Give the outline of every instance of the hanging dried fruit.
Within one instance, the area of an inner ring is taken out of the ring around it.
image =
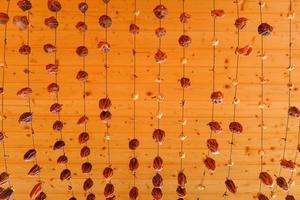
[[[62,122],[58,120],[53,123],[53,127],[52,127],[54,131],[62,131],[64,125],[63,122]]]
[[[299,118],[300,116],[300,111],[297,107],[293,106],[291,106],[288,111],[288,114],[292,117]]]
[[[89,139],[90,138],[89,133],[85,132],[82,132],[79,136],[78,138],[79,142],[79,144],[83,144],[87,142]]]
[[[165,131],[164,131],[160,129],[155,129],[152,135],[153,140],[158,144],[161,145],[163,144],[165,136]]]
[[[87,56],[88,55],[88,51],[87,47],[83,46],[79,46],[78,48],[77,46],[76,52],[78,56],[83,57]]]
[[[215,121],[212,121],[208,123],[208,125],[213,133],[214,133],[218,134],[222,132],[222,128],[219,122]]]
[[[56,51],[56,47],[54,45],[47,43],[49,44],[45,44],[43,48],[46,53],[55,53]]]
[[[163,160],[160,156],[156,156],[153,161],[153,168],[157,171],[161,171],[163,168]]]
[[[137,139],[133,139],[129,141],[129,149],[132,150],[136,150],[138,148],[139,144],[139,140]]]
[[[279,187],[285,191],[288,191],[289,187],[288,188],[288,184],[284,177],[277,177],[276,180],[276,182],[278,186]]]
[[[61,172],[60,176],[60,180],[62,181],[66,180],[70,180],[71,178],[71,171],[69,169],[65,169]]]
[[[23,160],[27,162],[35,160],[37,152],[35,149],[30,149],[24,154],[23,158],[25,159]]]
[[[186,183],[187,183],[187,179],[186,176],[183,171],[180,171],[177,176],[178,185],[181,187],[185,187]]]
[[[53,12],[59,12],[61,9],[62,8],[60,2],[56,0],[48,0],[48,9]]]
[[[221,9],[216,9],[211,11],[211,16],[216,18],[219,17],[224,17],[225,15],[225,11]]]
[[[265,172],[261,172],[259,176],[259,178],[262,182],[264,184],[267,186],[271,187],[273,184],[273,179],[271,175],[269,173]]]
[[[182,187],[178,186],[176,190],[177,195],[181,198],[185,197],[186,195],[186,189]]]
[[[106,167],[103,171],[103,177],[106,179],[110,179],[113,175],[113,169],[110,167]]]
[[[212,91],[211,98],[212,102],[216,104],[220,104],[223,103],[223,99],[224,97],[222,93],[223,92],[217,91],[213,92]]]
[[[129,170],[133,172],[134,172],[138,169],[139,165],[138,159],[135,157],[133,158],[131,158],[129,162]]]
[[[29,195],[31,199],[35,199],[39,194],[41,191],[42,193],[42,184],[43,183],[39,182],[35,185],[34,186],[31,191]]]
[[[14,192],[15,191],[11,188],[9,187],[0,192],[0,200],[9,200]]]
[[[209,157],[205,157],[207,158],[204,160],[204,163],[207,169],[212,173],[215,171],[216,167],[215,160]]]
[[[89,119],[87,116],[82,116],[78,119],[77,124],[78,125],[83,125],[87,124],[87,123]]]
[[[229,126],[230,131],[235,134],[241,134],[243,132],[243,128],[241,124],[238,122],[231,122]]]
[[[67,164],[68,163],[68,159],[67,156],[63,155],[62,155],[60,156],[59,156],[57,160],[57,164]]]
[[[280,163],[280,165],[283,166],[281,167],[290,171],[294,171],[296,167],[294,161],[290,160],[282,159]]]
[[[83,163],[81,167],[82,171],[82,173],[90,173],[92,170],[92,164],[88,162],[84,162],[86,163]]]
[[[207,147],[209,151],[213,154],[219,154],[219,149],[218,151],[219,145],[216,139],[208,139],[207,142]]]
[[[93,187],[94,183],[92,179],[90,178],[89,178],[85,180],[83,184],[83,190],[87,192],[89,190]]]
[[[242,30],[247,24],[248,19],[244,17],[239,17],[241,18],[236,19],[235,23],[235,27],[240,30]]]
[[[110,120],[111,120],[112,116],[112,115],[109,111],[105,111],[103,110],[100,114],[100,119],[106,123]]]
[[[166,53],[162,52],[159,48],[156,53],[154,59],[155,57],[156,63],[160,64],[164,63],[167,59],[167,57]]]
[[[84,2],[81,2],[78,6],[79,10],[83,13],[85,13],[88,9],[88,4]]]
[[[58,72],[58,65],[56,64],[48,64],[47,66],[46,64],[46,69],[49,74],[57,74]]]
[[[164,5],[160,4],[161,5],[156,6],[153,10],[155,16],[159,19],[164,19],[168,14],[168,10]]]
[[[257,196],[258,200],[269,200],[269,198],[263,194],[261,193],[260,192]]]
[[[237,187],[236,187],[234,182],[232,181],[234,180],[228,179],[225,181],[225,185],[229,192],[233,193],[234,195],[237,191]]]
[[[51,105],[49,110],[50,110],[51,113],[58,114],[60,111],[61,113],[62,107],[64,105],[57,103],[55,103]]]
[[[28,175],[28,176],[33,177],[38,176],[39,175],[41,171],[41,167],[38,165],[36,164],[29,170]]]
[[[246,46],[241,48],[237,47],[235,51],[236,54],[238,55],[249,56],[251,55],[253,51],[253,47],[250,45],[246,45]]]
[[[76,80],[83,81],[87,81],[88,79],[88,73],[86,71],[82,71],[82,70],[78,72],[76,78],[78,79]]]
[[[291,195],[287,195],[285,198],[285,200],[295,200],[295,197]]]
[[[21,115],[19,118],[19,123],[22,124],[28,124],[32,122],[32,113],[30,112],[26,112],[22,114]]]
[[[191,84],[190,79],[185,77],[183,77],[180,79],[181,87],[187,89],[191,86]]]
[[[101,53],[108,53],[110,50],[111,46],[108,42],[102,41],[101,40],[98,44],[98,47]]]
[[[17,4],[19,8],[23,11],[27,11],[31,9],[32,7],[32,5],[30,1],[28,0],[19,0]]]
[[[137,200],[139,193],[139,191],[137,187],[133,187],[130,189],[129,196],[130,200]]]
[[[76,27],[76,30],[77,28],[80,32],[84,32],[87,31],[87,27],[88,28],[86,23],[81,21],[77,23],[75,27]]]
[[[110,17],[106,15],[102,15],[101,17],[100,15],[99,21],[99,25],[103,27],[104,28],[110,28],[112,24],[112,20],[111,17]]]
[[[181,14],[179,18],[181,23],[188,23],[189,19],[190,21],[191,15],[185,12],[184,12],[182,13]]]
[[[24,30],[28,28],[29,24],[28,18],[25,16],[16,16],[13,18],[13,22],[16,27],[22,30]]]
[[[161,27],[160,27],[156,29],[155,32],[156,36],[159,38],[161,38],[165,36],[167,32],[165,28]]]
[[[192,39],[187,35],[181,35],[178,40],[178,41],[181,46],[187,48],[185,47],[189,47],[192,41]]]
[[[154,199],[155,200],[161,200],[163,195],[162,192],[163,191],[159,188],[153,188],[152,191],[152,193],[151,193]]]
[[[110,99],[108,98],[103,98],[99,100],[99,108],[104,111],[108,111],[110,108],[112,104],[111,103]]]
[[[106,184],[106,185],[104,189],[104,196],[107,198],[112,197],[114,193],[114,185],[110,183]]]
[[[9,16],[5,13],[0,12],[0,24],[6,24],[9,20]]]
[[[6,172],[2,172],[0,175],[0,186],[1,186],[8,182],[9,178],[9,174]]]
[[[130,24],[129,29],[129,31],[133,34],[138,34],[140,30],[140,28],[135,24]]]
[[[261,23],[258,27],[258,33],[263,36],[269,36],[273,31],[273,27],[267,23]]]
[[[156,173],[154,177],[152,179],[152,183],[154,187],[159,188],[163,186],[163,180],[162,176],[158,173]]]
[[[59,24],[56,18],[52,16],[53,17],[45,18],[44,23],[44,24],[50,28],[51,29],[56,29],[57,28]]]
[[[53,147],[53,150],[60,150],[65,147],[65,142],[63,140],[60,140],[56,141]]]
[[[86,146],[82,147],[80,154],[82,158],[86,157],[90,155],[90,148]]]
[[[17,96],[23,98],[27,98],[31,97],[32,93],[32,89],[28,87],[26,87],[21,89],[17,92]]]

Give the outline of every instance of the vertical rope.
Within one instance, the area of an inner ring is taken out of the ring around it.
[[[74,192],[72,182],[72,177],[71,177],[67,179],[68,183],[68,189],[71,193],[72,196],[71,199],[74,198]],[[57,28],[56,26],[54,29],[54,46],[57,48],[58,33]],[[53,60],[55,65],[59,65],[59,63],[57,57],[57,50],[55,50],[54,53],[54,58]],[[55,103],[59,104],[59,95],[57,91],[55,94]],[[54,82],[57,86],[58,84],[58,73],[59,72],[55,73],[54,78],[55,81]],[[62,129],[60,129],[59,132],[59,140],[63,141],[63,136]],[[57,121],[61,121],[61,116],[60,111],[56,113]],[[64,165],[64,170],[69,170],[67,162],[65,162]],[[65,151],[65,147],[63,147],[61,148],[62,152],[62,155],[66,155]],[[58,19],[58,11],[55,11],[55,19]]]
[[[1,80],[2,78],[1,85],[1,90],[2,88],[1,97],[1,133],[3,137],[2,142],[3,157],[4,167],[4,172],[7,174],[9,174],[8,165],[7,160],[8,156],[6,152],[6,147],[5,143],[6,141],[4,129],[5,129],[4,126],[5,115],[4,110],[5,105],[4,104],[5,100],[4,96],[5,92],[5,76],[6,74],[5,69],[7,66],[6,56],[7,46],[7,22],[4,26],[4,30],[3,47],[3,63],[1,67],[2,72],[1,75],[2,75]],[[9,16],[10,0],[7,0],[6,13]],[[10,178],[9,177],[7,181],[9,188],[12,188],[12,186]],[[12,197],[13,200],[15,200],[15,197]]]

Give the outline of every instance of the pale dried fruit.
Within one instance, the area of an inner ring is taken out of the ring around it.
[[[65,169],[61,172],[60,176],[60,180],[62,181],[66,180],[70,180],[71,176],[71,171],[69,169]]]
[[[9,16],[5,13],[0,12],[0,24],[6,24],[9,20]]]
[[[46,64],[46,69],[49,74],[57,74],[58,72],[58,65],[56,64],[48,64],[47,66]]]
[[[132,187],[129,192],[129,196],[130,200],[137,200],[139,193],[139,191],[137,187]]]
[[[76,77],[77,80],[82,81],[87,81],[88,79],[88,73],[85,71],[80,70],[77,74]]]
[[[42,193],[42,184],[43,183],[39,182],[35,185],[34,186],[31,191],[29,195],[31,199],[35,199],[40,193],[41,191]]]
[[[260,200],[269,200],[269,198],[265,195],[261,193],[260,192],[257,196],[257,199]]]
[[[54,131],[61,131],[62,130],[64,125],[62,121],[57,120],[57,121],[54,122],[52,127]]]
[[[105,122],[109,122],[107,121],[111,120],[112,115],[109,111],[105,111],[103,110],[100,114],[100,119]]]
[[[6,172],[2,172],[0,175],[0,186],[1,186],[6,183],[7,183],[9,178],[9,174]]]
[[[239,48],[238,46],[235,51],[235,52],[237,55],[250,56],[252,54],[253,50],[253,46],[251,45],[246,45],[246,46]]]
[[[32,89],[28,87],[27,87],[20,89],[17,93],[17,95],[18,97],[27,98],[31,97],[32,93]]]
[[[162,51],[159,49],[158,49],[156,53],[154,58],[155,58],[156,63],[161,64],[165,62],[166,62],[167,58],[167,57],[166,53]]]
[[[191,15],[185,12],[181,13],[181,14],[179,18],[181,23],[188,23],[188,22],[191,17]]]
[[[165,36],[167,32],[165,28],[161,27],[160,27],[156,29],[155,32],[156,36],[159,38],[161,38]]]
[[[77,124],[78,125],[82,125],[87,124],[87,123],[89,119],[87,116],[82,116],[78,119]]]
[[[208,123],[208,125],[213,133],[214,133],[218,134],[222,132],[222,128],[219,122],[215,121],[212,121]]]
[[[279,188],[280,187],[282,190],[287,191],[288,191],[288,184],[284,177],[277,177],[276,180],[276,182]]]
[[[137,158],[135,157],[133,158],[131,158],[129,162],[129,170],[133,172],[137,170],[139,166],[139,163]]]
[[[104,189],[104,196],[107,198],[111,197],[112,195],[113,197],[114,191],[114,185],[110,183],[107,183]]]
[[[80,21],[76,24],[75,28],[76,26],[76,30],[77,29],[81,32],[85,32],[88,28],[86,23],[82,21]]]
[[[90,138],[89,133],[85,132],[82,132],[79,136],[78,138],[79,144],[83,144],[87,142],[89,139]]]
[[[190,46],[190,45],[192,41],[192,39],[187,35],[181,35],[178,40],[179,45],[185,48]]]
[[[79,46],[78,48],[77,46],[76,52],[78,56],[82,57],[86,57],[88,54],[88,48],[84,46]]]
[[[179,186],[181,187],[185,187],[186,183],[187,183],[187,179],[185,173],[184,175],[183,171],[180,171],[177,176],[177,181]]]
[[[112,104],[110,99],[108,98],[103,98],[99,100],[99,108],[104,111],[108,111],[110,108]]]
[[[162,176],[158,173],[157,172],[155,176],[153,176],[152,181],[153,186],[157,188],[159,188],[163,186],[163,180]]]
[[[129,29],[130,32],[135,35],[139,33],[140,29],[136,24],[130,24]]]
[[[94,184],[93,180],[90,178],[88,178],[84,181],[83,186],[83,190],[86,191],[90,190],[93,186]]]
[[[21,113],[21,117],[20,115],[18,122],[19,121],[20,124],[28,124],[32,122],[32,113],[30,112],[26,112],[22,114]]]
[[[60,150],[65,147],[65,142],[63,140],[60,140],[56,141],[53,147],[53,150]]]
[[[58,114],[60,111],[61,113],[62,107],[64,105],[57,103],[55,103],[51,105],[49,110],[50,110],[51,113]]]
[[[159,188],[153,188],[151,193],[154,199],[155,200],[161,200],[163,195],[162,190]]]
[[[9,200],[14,192],[15,191],[11,188],[9,187],[5,189],[0,192],[0,200]]]
[[[48,43],[46,44],[45,44],[43,48],[46,53],[55,53],[57,49],[56,48],[55,46],[49,43]]]
[[[129,149],[132,150],[136,150],[138,148],[139,144],[140,144],[138,139],[133,139],[129,141]]]
[[[160,4],[161,5],[156,6],[153,10],[155,16],[159,19],[164,19],[168,14],[168,10],[164,5]]]
[[[241,134],[243,132],[243,128],[241,124],[238,122],[231,122],[229,126],[230,131],[235,134]]]
[[[163,168],[163,160],[160,156],[156,156],[153,161],[153,168],[157,171],[161,171]]]
[[[57,164],[67,164],[68,163],[68,159],[67,156],[63,155],[62,155],[60,156],[59,156],[57,160]]]
[[[165,131],[164,131],[161,129],[155,129],[152,135],[153,140],[158,144],[161,145],[163,144],[165,136]]]
[[[235,27],[240,30],[242,30],[247,24],[248,19],[244,17],[239,17],[241,18],[236,19],[235,23]]]
[[[299,118],[300,116],[300,111],[297,107],[293,106],[291,106],[288,111],[288,114],[292,117]]]
[[[216,139],[208,139],[207,142],[207,147],[209,151],[213,154],[219,154],[219,145]]]
[[[82,147],[80,154],[82,158],[86,157],[90,155],[90,148],[86,146]]]
[[[27,11],[31,9],[32,7],[32,5],[30,1],[28,0],[19,0],[17,4],[19,8],[23,11]]]
[[[28,175],[28,176],[33,177],[38,176],[39,175],[41,171],[41,167],[38,165],[36,164],[29,170]]]
[[[35,160],[37,152],[35,149],[29,149],[24,155],[23,157],[24,161],[28,162],[31,161]]]
[[[180,186],[178,186],[176,190],[177,195],[181,198],[185,197],[187,193],[185,188]]]
[[[84,13],[88,10],[88,4],[84,2],[80,2],[82,3],[79,3],[78,7],[81,12]]]
[[[225,15],[225,11],[221,9],[216,9],[211,11],[211,16],[217,18],[224,17]]]
[[[234,194],[236,194],[237,190],[237,188],[234,182],[232,181],[234,180],[228,179],[225,181],[225,185],[229,192],[230,192]]]
[[[216,165],[215,160],[209,157],[206,157],[205,161],[204,159],[204,163],[207,169],[212,173],[215,171],[216,167]]]
[[[263,184],[265,184],[267,186],[271,187],[273,184],[273,179],[271,175],[269,173],[265,172],[261,172],[259,176],[259,178]]]
[[[16,16],[13,18],[13,22],[16,27],[22,30],[24,30],[28,28],[29,24],[28,18],[25,16]]]
[[[223,103],[223,99],[224,97],[222,93],[223,92],[217,91],[213,92],[212,91],[211,98],[212,102],[216,104],[220,104]]]
[[[111,46],[108,42],[104,41],[100,41],[98,44],[98,47],[101,53],[108,53],[110,50]]]
[[[110,167],[106,167],[103,171],[103,177],[106,179],[110,179],[113,175],[113,169]]]
[[[84,162],[86,163],[83,163],[81,167],[82,173],[90,173],[92,170],[92,164],[88,162]]]
[[[261,23],[258,27],[258,33],[263,36],[269,36],[273,31],[273,27],[267,23]]]
[[[56,0],[48,0],[48,9],[53,12],[57,12],[61,10],[62,7],[61,6],[60,2]]]
[[[46,18],[45,17],[44,24],[50,28],[51,29],[56,29],[57,28],[59,24],[57,20],[54,16],[50,16],[52,17]]]
[[[282,159],[280,163],[281,166],[285,169],[286,169],[290,171],[294,171],[296,166],[295,165],[294,161],[290,160]]]
[[[99,25],[103,27],[103,28],[107,28],[111,27],[112,23],[112,21],[111,17],[110,17],[106,15],[102,15],[101,17],[100,15],[99,21]]]

